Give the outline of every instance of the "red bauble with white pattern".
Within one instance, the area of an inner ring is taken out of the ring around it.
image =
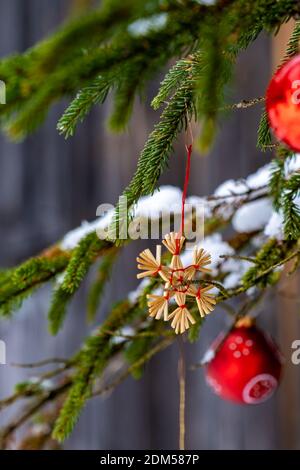
[[[254,325],[253,321],[249,319],[244,319],[232,329],[226,337],[225,334],[219,336],[211,346],[211,356],[215,355],[206,367],[206,380],[216,394],[225,399],[244,404],[257,404],[266,401],[273,393],[276,389],[280,381],[282,366],[282,357],[274,341]]]
[[[296,151],[300,151],[300,55],[297,56],[285,63],[274,75],[268,87],[266,97],[266,107],[269,119],[270,125],[278,139],[286,144],[292,149]]]

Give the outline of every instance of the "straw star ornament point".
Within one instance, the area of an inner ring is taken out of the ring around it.
[[[171,325],[176,334],[185,332],[191,325],[196,323],[196,320],[186,305],[189,297],[195,299],[201,317],[208,315],[215,307],[216,301],[213,295],[209,292],[214,286],[209,283],[202,287],[198,278],[200,273],[208,274],[212,271],[207,267],[211,262],[211,256],[205,250],[195,247],[193,255],[193,264],[184,268],[180,256],[185,241],[185,237],[177,233],[173,232],[166,235],[162,243],[173,256],[169,267],[162,263],[161,249],[161,245],[157,245],[155,257],[149,249],[144,250],[137,258],[138,267],[142,272],[136,276],[139,278],[160,276],[164,284],[164,290],[162,295],[148,294],[148,301],[149,315],[158,320],[163,318],[166,321],[172,320]],[[173,312],[169,313],[169,303],[171,299],[174,299],[177,306]]]

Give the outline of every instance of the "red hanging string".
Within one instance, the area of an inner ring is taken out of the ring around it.
[[[190,174],[191,159],[192,151],[192,144],[191,144],[187,146],[186,145],[187,157],[186,169],[184,185],[182,196],[182,204],[181,223],[180,236],[184,235],[185,214],[185,203],[186,199],[189,180]]]
[[[181,224],[180,228],[179,235],[176,241],[176,253],[179,254],[180,250],[180,239],[183,234],[184,236],[185,216],[185,205],[187,193],[190,174],[191,161],[192,149],[192,144],[190,144],[185,146],[187,154],[187,158],[185,176],[183,191],[182,196],[181,218]]]

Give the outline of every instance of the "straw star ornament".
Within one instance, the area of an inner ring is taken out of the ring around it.
[[[173,232],[166,235],[162,243],[173,256],[169,267],[162,264],[161,255],[161,245],[156,246],[156,255],[155,257],[149,249],[142,251],[137,259],[138,267],[142,272],[136,276],[140,279],[146,277],[151,277],[160,276],[164,284],[164,290],[163,295],[148,294],[148,299],[149,315],[156,319],[172,320],[171,325],[176,334],[183,333],[189,328],[191,324],[195,324],[196,320],[186,306],[186,301],[187,297],[191,297],[195,299],[199,310],[200,316],[203,317],[211,312],[215,307],[216,301],[213,295],[208,292],[214,287],[210,285],[203,287],[196,285],[199,273],[209,274],[212,270],[207,267],[211,262],[211,256],[202,249],[195,247],[193,255],[193,262],[190,266],[184,267],[181,260],[180,255],[185,239],[177,233]],[[173,297],[178,307],[169,314],[169,302]]]

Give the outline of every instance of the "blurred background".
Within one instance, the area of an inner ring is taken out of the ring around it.
[[[109,135],[104,128],[109,104],[94,110],[72,139],[65,141],[56,130],[56,123],[67,103],[55,105],[42,128],[22,144],[13,144],[0,135],[0,268],[15,265],[59,239],[69,230],[81,224],[82,220],[94,220],[98,204],[115,202],[133,174],[139,153],[158,116],[149,106],[162,76],[149,86],[147,103],[137,102],[130,127],[124,135]],[[256,406],[240,406],[222,401],[207,388],[202,370],[187,371],[187,449],[300,449],[300,366],[291,365],[291,341],[300,338],[299,305],[294,299],[273,293],[259,309],[259,324],[273,333],[286,357],[284,378],[278,393],[266,403]],[[154,359],[147,367],[142,380],[127,379],[110,397],[93,399],[86,408],[72,436],[64,445],[64,449],[176,449],[178,445],[178,389],[177,372],[178,346],[174,345]],[[87,335],[105,316],[111,303],[124,296],[137,285],[135,258],[143,244],[133,243],[123,254],[116,265],[94,325],[87,325],[85,308],[86,288],[82,288],[72,303],[64,328],[57,337],[50,337],[47,330],[47,311],[51,290],[45,287],[36,293],[11,320],[0,323],[0,338],[6,341],[8,366],[0,366],[0,396],[5,397],[12,392],[14,384],[31,375],[30,371],[12,367],[8,363],[37,361],[49,357],[70,355],[78,349]],[[203,195],[211,193],[225,179],[244,177],[269,161],[271,155],[260,153],[256,148],[256,133],[261,111],[258,106],[246,110],[234,111],[222,124],[213,151],[207,157],[193,156],[189,195]],[[83,2],[67,0],[0,0],[0,56],[25,50],[52,31]],[[285,43],[285,30],[273,42],[263,35],[240,58],[233,86],[233,100],[237,101],[263,95],[272,70]],[[188,347],[187,361],[189,365],[199,361],[209,344],[228,323],[223,311],[218,311],[205,322],[198,343]],[[182,187],[184,175],[184,144],[179,141],[169,169],[160,182]],[[284,289],[292,295],[299,292],[299,279],[291,281]],[[7,419],[3,412],[0,416],[0,425]]]

